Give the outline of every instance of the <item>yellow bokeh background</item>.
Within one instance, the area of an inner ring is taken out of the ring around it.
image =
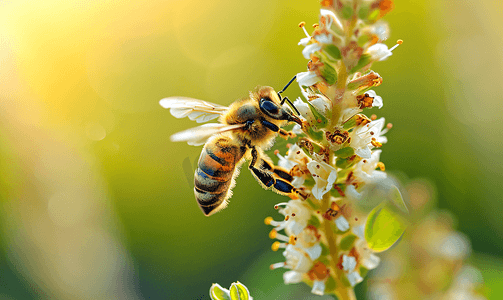
[[[317,23],[319,5],[316,1],[267,1],[251,2],[229,1],[77,1],[49,0],[45,1],[0,1],[0,216],[1,226],[0,299],[208,299],[207,291],[214,281],[226,286],[237,280],[246,283],[258,299],[288,299],[285,293],[302,290],[302,286],[283,288],[280,271],[268,271],[269,264],[283,260],[280,253],[272,253],[263,219],[269,215],[278,217],[272,206],[285,199],[261,188],[245,168],[241,173],[228,208],[215,216],[204,218],[192,196],[190,170],[199,154],[200,148],[170,142],[169,135],[195,125],[192,121],[175,119],[157,103],[162,97],[182,95],[227,105],[260,84],[280,88],[307,65],[298,42],[304,34],[297,26],[298,22]],[[395,1],[395,9],[387,16],[391,29],[390,46],[399,38],[405,41],[387,61],[376,63],[373,67],[385,80],[375,91],[384,98],[384,107],[376,113],[394,124],[381,158],[390,173],[402,178],[425,178],[436,187],[439,207],[451,210],[458,218],[458,228],[470,237],[475,256],[488,285],[486,293],[489,299],[501,298],[503,241],[501,169],[503,135],[498,131],[502,121],[503,29],[503,6],[495,1],[413,1]],[[299,89],[294,87],[285,92],[291,99],[300,96]]]

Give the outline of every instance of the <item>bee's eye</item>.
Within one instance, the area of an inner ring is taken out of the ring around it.
[[[279,110],[278,106],[269,99],[267,98],[261,98],[260,103],[260,108],[264,111],[271,114],[276,114],[280,111]]]

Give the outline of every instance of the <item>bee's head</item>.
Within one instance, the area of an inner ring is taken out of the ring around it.
[[[295,122],[302,125],[302,121],[296,116],[287,108],[281,106],[281,101],[277,93],[270,87],[263,87],[258,90],[258,95],[257,100],[259,101],[259,105],[260,109],[264,114],[273,119],[280,120]]]

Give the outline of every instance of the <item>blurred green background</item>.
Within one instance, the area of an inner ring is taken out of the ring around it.
[[[227,105],[258,85],[269,85],[279,90],[295,74],[307,69],[298,41],[305,35],[296,25],[303,20],[309,25],[317,22],[319,6],[317,1],[128,1],[70,1],[66,0],[24,1],[0,1],[0,219],[1,223],[0,292],[1,299],[208,299],[208,289],[214,281],[226,286],[237,279],[246,284],[257,299],[290,299],[296,291],[310,292],[306,285],[283,286],[281,270],[269,271],[269,264],[284,260],[280,253],[270,252],[269,227],[262,222],[266,216],[280,217],[272,207],[285,198],[261,189],[245,167],[240,174],[229,208],[209,218],[203,216],[195,201],[184,163],[194,164],[202,148],[169,142],[169,135],[197,124],[188,120],[177,120],[157,104],[162,97],[182,95]],[[459,219],[458,229],[470,236],[477,264],[486,278],[490,300],[502,297],[503,248],[502,150],[503,137],[499,129],[502,120],[503,36],[503,7],[499,1],[397,1],[394,9],[386,18],[391,28],[389,47],[399,38],[405,41],[387,61],[373,65],[385,82],[375,90],[384,100],[384,108],[375,112],[393,124],[381,157],[389,172],[412,178],[426,178],[436,186],[439,206],[451,210]],[[301,94],[295,86],[285,93],[293,100]]]

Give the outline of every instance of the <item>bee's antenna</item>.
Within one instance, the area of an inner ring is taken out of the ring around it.
[[[279,98],[281,101],[281,105],[283,105],[286,100],[292,108],[296,111],[297,115],[300,115],[300,113],[294,105],[290,100],[288,97],[282,97],[281,94],[282,93],[287,89],[292,82],[296,79],[296,74],[286,85],[282,90],[277,93]]]

